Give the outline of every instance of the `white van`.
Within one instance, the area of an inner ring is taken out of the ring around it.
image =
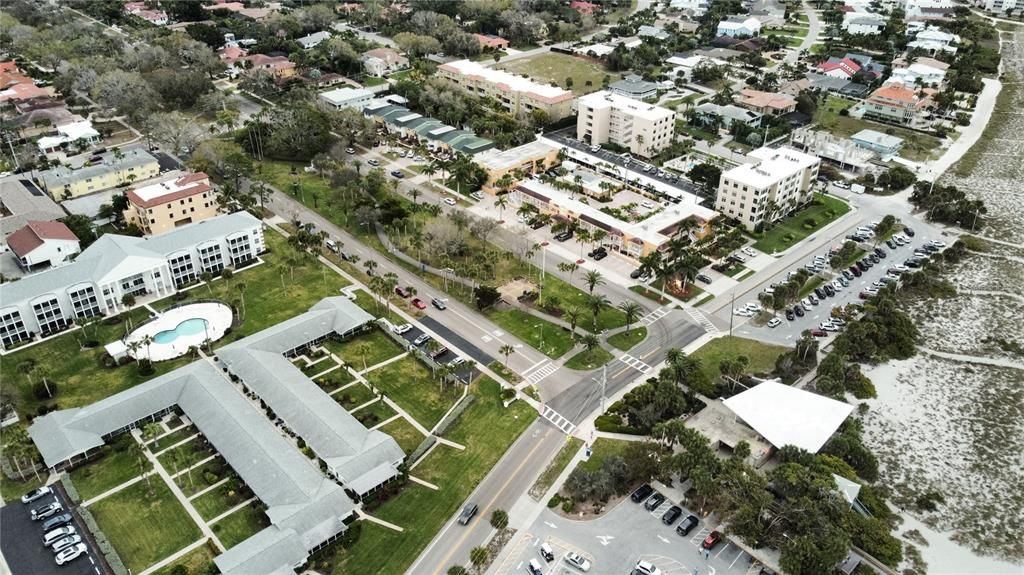
[[[543,575],[543,570],[541,564],[535,559],[530,559],[527,565],[527,572],[531,575]]]
[[[540,553],[543,558],[548,562],[553,561],[555,556],[553,550],[548,543],[544,542],[540,547]]]
[[[333,240],[329,239],[325,241],[325,247],[332,252],[337,253],[339,249],[337,243]]]

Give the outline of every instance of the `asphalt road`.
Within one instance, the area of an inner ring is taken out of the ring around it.
[[[472,548],[483,544],[493,530],[489,522],[492,511],[496,509],[509,510],[518,499],[525,493],[565,442],[566,436],[543,418],[538,418],[510,448],[467,499],[479,506],[478,514],[467,526],[457,524],[458,512],[446,523],[438,535],[407,571],[411,575],[441,575],[454,564],[470,566],[469,553]]]

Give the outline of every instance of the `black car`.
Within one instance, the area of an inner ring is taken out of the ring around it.
[[[822,289],[822,288],[819,287],[814,289],[814,294],[819,298],[817,299],[822,300],[827,297],[825,293]]]
[[[903,228],[903,232],[906,236],[910,237],[914,237],[915,233],[913,229],[908,227]]]
[[[801,306],[797,305],[798,306],[794,306],[793,311],[798,317],[802,317],[806,314],[805,313]]]
[[[642,502],[650,496],[654,491],[652,487],[648,484],[644,484],[638,488],[632,493],[631,498],[633,502],[638,503]]]
[[[833,297],[836,293],[834,289],[831,285],[825,285],[823,288],[828,297]]]
[[[469,503],[464,506],[462,511],[459,516],[458,520],[459,524],[463,525],[467,525],[470,521],[476,514],[478,511],[478,506],[474,503]]]
[[[688,534],[691,530],[699,524],[699,519],[693,515],[689,515],[679,523],[679,524],[676,528],[676,532],[680,535],[684,536]]]
[[[862,272],[858,266],[851,266],[850,270],[849,271],[856,277],[861,277],[862,273]]]
[[[42,529],[44,533],[63,525],[71,523],[73,519],[70,513],[62,513],[64,514],[57,515],[46,520],[43,524]]]
[[[897,249],[898,245],[894,240],[890,239],[888,239],[887,241],[886,239],[886,244],[889,248],[893,250]]]
[[[916,258],[912,258],[905,261],[904,265],[911,268],[921,268],[921,260]]]
[[[792,321],[795,319],[794,311],[786,309],[785,316],[787,320]]]
[[[607,251],[603,251],[596,253],[593,257],[594,261],[599,261],[603,259],[608,255]]]
[[[638,268],[630,272],[629,276],[631,279],[635,279],[639,278],[642,274],[642,268]]]
[[[847,280],[851,280],[855,278],[854,277],[853,273],[849,270],[843,270],[842,274]]]
[[[573,232],[569,231],[566,231],[554,236],[554,239],[558,241],[564,241],[573,237]]]
[[[545,225],[544,221],[540,219],[536,219],[531,221],[530,224],[531,229],[536,230],[541,228]]]
[[[711,284],[712,282],[711,278],[703,274],[697,274],[696,279],[706,284]]]
[[[661,519],[663,523],[667,525],[671,525],[680,517],[682,513],[682,509],[677,506],[671,506],[663,515]]]
[[[665,495],[656,492],[649,498],[647,500],[644,505],[647,510],[654,510],[664,502],[666,498]]]
[[[587,256],[592,258],[599,254],[604,253],[606,254],[607,252],[606,248],[602,247],[599,247],[589,252],[588,252]]]
[[[856,264],[857,269],[858,269],[862,272],[864,272],[868,270],[870,266],[869,264],[862,260],[863,261],[858,261]]]
[[[873,253],[868,256],[868,257],[872,264],[874,264],[879,263],[880,259],[878,255]]]

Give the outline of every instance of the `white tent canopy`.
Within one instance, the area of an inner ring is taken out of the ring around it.
[[[822,396],[771,380],[758,385],[724,401],[725,405],[757,432],[778,448],[788,445],[794,445],[816,454],[854,409],[852,405]]]

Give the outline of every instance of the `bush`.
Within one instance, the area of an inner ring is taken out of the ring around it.
[[[203,473],[203,477],[206,483],[210,485],[214,484],[219,480],[219,476],[212,472],[207,470]]]
[[[149,376],[155,374],[155,368],[152,362],[148,359],[143,359],[138,362],[138,371],[139,375],[144,376]]]
[[[511,399],[516,396],[516,390],[513,388],[503,388],[500,394],[501,399],[506,401]]]
[[[91,340],[87,340],[83,343],[83,347],[87,349],[91,349],[95,348],[99,346],[99,341],[94,339],[89,339]]]
[[[569,498],[562,501],[561,506],[563,512],[567,513],[571,513],[574,509],[575,505],[575,500]]]
[[[560,505],[563,500],[563,498],[557,493],[548,501],[547,506],[549,508],[554,508]]]

